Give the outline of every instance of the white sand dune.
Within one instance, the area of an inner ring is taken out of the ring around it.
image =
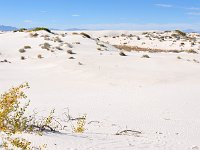
[[[149,40],[142,32],[124,31],[86,31],[93,39],[85,38],[81,35],[76,35],[71,32],[57,31],[57,35],[49,34],[45,32],[36,32],[40,35],[34,38],[29,35],[31,33],[19,33],[7,32],[0,34],[0,61],[6,60],[12,63],[0,62],[0,94],[12,87],[27,81],[31,87],[26,93],[31,101],[30,111],[36,108],[40,112],[48,113],[51,108],[56,108],[57,115],[61,115],[65,108],[69,108],[72,115],[77,116],[87,113],[87,124],[91,121],[99,121],[86,125],[87,130],[82,134],[74,134],[70,130],[64,131],[60,134],[52,133],[41,136],[33,135],[22,135],[33,142],[34,145],[43,144],[47,144],[47,149],[52,150],[95,150],[99,149],[114,150],[114,149],[125,150],[133,149],[138,150],[200,150],[200,96],[199,92],[200,86],[200,53],[199,47],[200,45],[200,35],[193,34],[189,35],[196,38],[195,46],[191,46],[191,41],[182,39],[175,42],[171,39],[160,42],[159,39]],[[127,42],[127,45],[148,48],[153,48],[167,50],[187,50],[192,49],[198,52],[198,54],[184,52],[176,53],[124,52],[128,55],[125,57],[119,56],[119,50],[111,45],[122,45]],[[143,132],[138,135],[114,135],[119,131],[125,130],[128,129]],[[58,37],[64,42],[48,41],[41,37],[48,34],[50,39]],[[51,46],[51,50],[42,49],[39,45],[48,42]],[[168,37],[170,33],[165,33],[158,31],[148,32],[154,35],[160,34]],[[20,53],[19,50],[28,44],[32,49],[27,49],[25,53]],[[126,37],[122,37],[121,34],[134,35],[131,39]],[[68,54],[66,50],[71,50],[77,54],[72,55]],[[149,55],[150,59],[144,58],[140,58],[145,54]],[[97,43],[103,44],[108,48],[100,47]],[[183,47],[179,47],[182,42],[186,43]],[[26,60],[21,60],[21,56],[25,56]],[[40,53],[44,58],[38,59]],[[62,50],[55,49],[58,45]],[[76,59],[67,59],[72,56]],[[182,59],[176,59],[179,55]],[[96,37],[101,41],[97,42]],[[140,40],[136,40],[139,35]],[[69,45],[74,46],[71,49]],[[96,49],[101,48],[101,51]]]

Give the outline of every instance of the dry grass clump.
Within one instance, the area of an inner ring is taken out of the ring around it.
[[[23,56],[21,56],[21,60],[24,60],[27,59]]]
[[[39,37],[37,36],[40,34],[35,33],[30,33],[30,37],[33,38]]]
[[[50,44],[46,42],[47,43],[45,43],[42,45],[41,46],[42,49],[50,50],[51,46]]]
[[[54,42],[59,42],[59,43],[63,42],[59,37],[55,37],[54,40]]]
[[[78,35],[78,33],[77,32],[73,32],[72,35]]]
[[[6,59],[5,59],[1,61],[0,62],[3,63],[12,63]]]
[[[70,48],[73,48],[73,45],[69,43],[65,42],[64,45]]]
[[[73,57],[69,57],[69,59],[76,59]]]
[[[24,45],[24,49],[31,49],[31,46],[27,46],[29,45],[25,46]]]
[[[98,51],[104,51],[100,48],[97,48]]]
[[[80,45],[80,42],[76,42],[72,43],[75,44]]]
[[[192,60],[196,63],[200,63],[198,60],[194,59]]]
[[[183,59],[179,56],[177,56],[177,59]]]
[[[148,48],[144,48],[136,46],[121,45],[112,45],[116,48],[121,50],[130,51],[128,52],[133,51],[141,52],[139,51],[146,52],[150,52],[154,53],[159,52],[165,52],[165,53],[169,52],[178,53],[183,52],[185,51],[175,50],[166,50],[158,49]]]
[[[107,47],[103,44],[96,43],[98,44],[96,45],[100,45],[98,46],[102,47],[106,48]]]
[[[64,50],[60,47],[58,46],[54,47],[58,50]]]
[[[25,53],[27,51],[24,49],[19,49],[20,54],[21,53]]]
[[[91,36],[83,32],[79,34],[83,35],[83,37],[90,38],[91,38]]]
[[[70,54],[77,54],[75,53],[71,50],[67,50],[67,53]]]
[[[150,58],[150,56],[146,54],[141,57],[143,58]]]
[[[44,57],[40,54],[39,53],[37,57],[40,59],[42,59]]]
[[[198,52],[192,49],[188,50],[185,51],[188,53],[190,53],[197,54]]]
[[[128,56],[122,51],[120,51],[119,54],[121,56]]]

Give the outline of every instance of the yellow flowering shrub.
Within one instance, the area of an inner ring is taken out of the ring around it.
[[[20,85],[21,86],[11,88],[8,92],[6,92],[0,96],[0,131],[6,132],[13,133],[21,132],[25,130],[27,122],[28,122],[28,118],[24,116],[25,111],[29,104],[29,102],[24,104],[25,105],[21,106],[20,100],[24,99],[28,98],[27,97],[23,91],[24,89],[28,89],[29,87],[28,83],[27,83]]]
[[[74,132],[77,133],[83,133],[85,130],[86,119],[86,115],[85,115],[82,117],[80,118],[82,119],[78,119],[76,126],[73,127]]]

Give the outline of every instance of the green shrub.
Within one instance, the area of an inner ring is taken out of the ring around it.
[[[48,31],[46,32],[52,33],[50,29],[42,27],[38,27],[31,30],[32,31],[43,31],[41,30],[46,31]]]

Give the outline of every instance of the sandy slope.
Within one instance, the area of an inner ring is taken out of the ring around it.
[[[80,35],[75,35],[69,32],[63,38],[60,34],[64,32],[58,32],[59,35],[49,35],[51,39],[58,36],[65,42],[74,46],[69,49],[69,45],[51,41],[46,41],[41,35],[48,34],[44,32],[38,32],[39,36],[36,38],[31,38],[28,33],[13,33],[9,32],[0,34],[0,61],[6,59],[12,63],[0,62],[0,91],[1,93],[12,86],[28,81],[32,89],[28,91],[28,96],[31,101],[31,106],[30,110],[37,108],[38,112],[47,113],[51,108],[55,108],[58,116],[62,116],[62,112],[68,107],[72,116],[78,116],[87,113],[87,124],[91,121],[100,121],[86,125],[87,131],[83,134],[74,134],[70,130],[62,131],[62,134],[46,134],[41,137],[34,135],[24,135],[36,145],[41,143],[46,144],[48,149],[65,150],[85,150],[106,149],[110,150],[114,149],[125,150],[131,149],[162,150],[189,150],[193,149],[198,150],[200,147],[200,112],[199,103],[200,97],[199,93],[200,85],[200,64],[196,62],[200,60],[200,54],[176,53],[155,53],[133,52],[126,52],[127,57],[121,57],[118,50],[110,45],[121,44],[123,38],[120,34],[132,34],[141,37],[140,41],[133,39],[126,42],[133,46],[143,46],[142,42],[146,42],[145,47],[154,47],[162,49],[182,49],[179,47],[180,41],[175,42],[174,46],[170,47],[165,43],[171,44],[171,41],[158,42],[158,40],[150,41],[144,38],[142,32],[120,31],[87,31],[93,38],[100,38],[100,43],[107,45],[107,51],[98,51],[99,45],[97,45],[95,40],[84,38]],[[52,47],[60,46],[63,50],[55,50],[53,52],[42,49],[39,45],[45,42],[51,43]],[[125,129],[129,129],[143,132],[137,135],[126,135],[118,136],[114,134]],[[199,52],[198,48],[199,46],[198,42],[194,47],[190,47],[189,41],[185,41],[186,45],[183,49],[194,49]],[[33,47],[22,54],[18,50],[26,45]],[[76,54],[70,55],[66,51],[72,49]],[[151,58],[140,58],[144,54],[148,54]],[[43,59],[37,59],[37,54],[42,54]],[[21,60],[20,56],[25,56],[27,60]],[[120,35],[118,39],[111,37]],[[68,59],[71,55],[76,59]],[[176,59],[178,55],[183,59]],[[79,62],[83,64],[79,66]]]

